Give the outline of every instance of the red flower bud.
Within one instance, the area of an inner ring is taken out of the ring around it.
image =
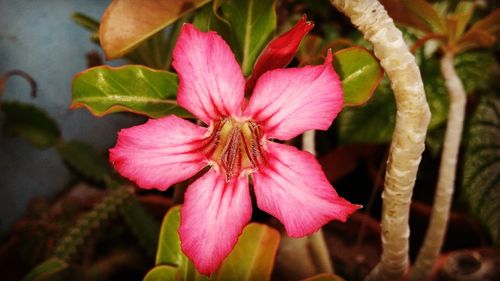
[[[306,20],[305,14],[290,30],[275,38],[270,42],[262,52],[256,61],[252,74],[248,79],[246,83],[246,92],[251,93],[256,82],[261,75],[267,71],[278,68],[283,68],[287,66],[293,58],[298,49],[301,41],[305,36],[315,25],[311,22]]]

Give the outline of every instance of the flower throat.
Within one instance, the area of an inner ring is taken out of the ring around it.
[[[228,117],[213,124],[213,129],[210,135],[207,139],[206,148],[209,159],[215,163],[225,175],[227,183],[234,177],[239,175],[244,170],[256,170],[262,158],[261,144],[260,143],[262,136],[260,128],[256,122],[251,120],[242,122],[238,122],[232,118]]]

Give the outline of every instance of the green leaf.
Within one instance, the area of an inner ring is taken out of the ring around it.
[[[60,157],[74,169],[81,174],[96,181],[103,181],[111,171],[110,166],[104,157],[92,146],[86,143],[74,140],[68,142],[64,142],[57,146],[57,150],[59,153]]]
[[[144,278],[143,281],[170,281],[179,280],[179,273],[177,268],[172,266],[162,265],[155,267],[148,272]]]
[[[265,280],[269,280],[273,265],[280,237],[277,231],[267,226],[260,224],[252,223],[246,226],[235,247],[229,255],[223,262],[218,271],[210,278],[200,275],[195,269],[192,263],[184,254],[181,249],[178,228],[180,224],[180,206],[175,206],[168,211],[163,220],[161,228],[156,259],[156,265],[165,265],[178,266],[181,280]]]
[[[220,35],[228,42],[230,42],[229,27],[227,24],[217,17],[217,16],[214,12],[212,3],[208,3],[197,11],[194,17],[193,21],[193,25],[201,31],[205,32],[210,31],[215,31]]]
[[[234,280],[251,281],[270,280],[276,253],[279,245],[280,237],[278,231],[266,225],[254,223],[251,223],[245,227],[241,236],[239,237],[238,242],[233,250],[230,254],[224,261],[218,271],[216,280],[225,280],[229,281]]]
[[[342,81],[342,87],[344,94],[344,105],[347,106],[360,105],[367,102],[375,91],[380,82],[383,77],[383,71],[375,57],[366,49],[362,47],[353,47],[341,50],[335,53],[333,63],[335,69],[339,75]]]
[[[224,16],[227,20],[232,28],[232,35],[235,40],[232,48],[240,62],[245,76],[250,74],[258,56],[271,38],[276,28],[276,13],[275,8],[276,4],[276,0],[227,0],[222,2],[221,7]]]
[[[394,97],[390,89],[388,80],[384,79],[381,84],[377,89],[375,94],[369,103],[361,107],[344,108],[339,117],[339,142],[343,145],[353,143],[385,143],[391,141],[392,133],[394,128],[396,108]]]
[[[467,144],[462,185],[463,196],[470,206],[472,213],[476,215],[490,232],[492,239],[498,247],[500,244],[500,141],[500,98],[489,96],[484,96],[471,120]]]
[[[126,111],[144,115],[155,118],[171,114],[187,117],[191,116],[187,111],[177,105],[175,100],[178,86],[178,77],[173,73],[165,71],[154,70],[143,66],[133,65],[115,68],[107,66],[102,66],[89,69],[76,75],[73,81],[73,100],[70,108],[86,107],[92,113],[97,116],[102,116],[113,112]]]
[[[344,279],[337,275],[328,273],[322,273],[324,274],[319,274],[303,280],[304,281],[344,281]]]
[[[169,265],[179,265],[186,261],[186,257],[182,252],[180,246],[180,239],[177,230],[180,224],[180,206],[175,206],[170,209],[164,217],[161,227],[159,238],[158,248],[156,258],[156,265],[160,265],[164,264]]]
[[[487,86],[491,75],[485,75],[485,73],[489,73],[495,63],[495,59],[494,55],[490,52],[482,50],[483,51],[472,51],[458,55],[455,61],[455,66],[458,76],[462,80],[466,93],[470,94],[479,89],[482,89],[486,84]]]
[[[199,274],[195,269],[191,261],[183,253],[180,246],[180,238],[178,233],[178,229],[180,225],[180,210],[181,206],[179,205],[171,208],[164,217],[159,236],[158,248],[156,256],[156,265],[171,265],[179,267],[180,280],[184,280],[203,279],[204,277]]]
[[[16,102],[4,102],[6,101],[0,103],[0,109],[4,111],[5,121],[4,126],[7,131],[21,136],[34,145],[41,148],[47,148],[56,144],[61,135],[58,125],[46,112],[32,105],[18,103]]]
[[[45,261],[34,268],[23,278],[23,281],[33,281],[46,280],[52,276],[65,270],[70,266],[67,263],[57,258],[52,258]]]

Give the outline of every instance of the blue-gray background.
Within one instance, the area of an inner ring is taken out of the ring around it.
[[[13,69],[19,69],[31,74],[38,84],[38,97],[34,99],[29,98],[29,86],[22,78],[13,77],[7,81],[2,99],[19,101],[34,104],[44,109],[59,123],[64,139],[78,139],[92,143],[102,149],[106,149],[114,144],[117,131],[134,123],[141,122],[142,118],[120,115],[114,115],[101,118],[96,118],[83,109],[72,111],[68,109],[71,99],[71,81],[74,74],[86,68],[86,52],[100,49],[88,40],[89,33],[71,21],[70,16],[72,12],[79,11],[98,19],[110,1],[94,0],[0,0],[0,73]],[[51,197],[63,190],[71,180],[72,175],[66,168],[53,149],[39,150],[18,137],[14,138],[5,135],[0,127],[0,229],[5,231],[11,227],[12,223],[23,214],[29,200],[37,196]],[[4,122],[0,112],[0,125]]]

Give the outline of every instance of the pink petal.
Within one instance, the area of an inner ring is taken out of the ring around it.
[[[308,22],[304,15],[290,30],[272,40],[266,47],[262,53],[261,53],[256,62],[252,74],[247,81],[246,86],[246,92],[251,92],[258,78],[265,72],[273,69],[286,67],[294,57],[300,43],[303,38],[314,26],[313,22]]]
[[[278,69],[269,71],[262,75],[258,81],[245,113],[246,116],[251,116],[254,120],[258,121],[269,138],[276,138],[282,140],[287,140],[296,136],[307,130],[314,129],[324,130],[328,129],[333,120],[341,109],[343,101],[341,83],[332,66],[331,55],[329,51],[325,64],[317,66],[308,66],[301,68]]]
[[[310,153],[299,150],[291,146],[272,142],[268,142],[267,164],[259,168],[257,172],[252,175],[258,207],[279,219],[284,225],[289,236],[294,237],[301,237],[313,233],[331,220],[345,221],[349,215],[362,206],[350,204],[347,200],[338,196],[335,190],[328,181],[318,162]]]
[[[209,275],[217,269],[222,261],[232,250],[244,227],[251,220],[251,200],[248,187],[248,179],[246,175],[234,179],[228,183],[215,169],[211,169],[189,187],[185,195],[185,202],[181,210],[181,224],[179,230],[182,250],[193,262],[197,270],[202,274]]]
[[[121,175],[133,181],[142,188],[156,188],[163,191],[173,184],[183,181],[194,175],[207,165],[204,154],[199,149],[202,140],[207,129],[172,115],[159,119],[151,119],[145,124],[124,129],[119,132],[116,146],[110,150],[110,160]]]
[[[180,81],[177,102],[207,124],[212,120],[231,115],[240,115],[242,102],[244,97],[244,87],[245,81],[241,70],[230,48],[222,38],[214,32],[200,32],[191,24],[185,24],[182,28],[173,53],[173,65],[179,75]]]

